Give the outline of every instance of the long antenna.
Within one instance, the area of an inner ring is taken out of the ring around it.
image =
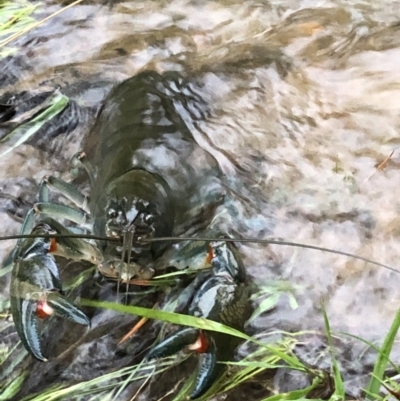
[[[159,237],[148,239],[138,237],[136,241],[140,243],[157,242],[165,242],[200,241],[204,242],[209,241],[224,241],[229,242],[252,243],[289,246],[321,251],[344,256],[359,260],[387,269],[396,273],[400,273],[400,271],[392,267],[364,257],[338,250],[300,243],[275,239],[267,239],[245,238],[241,239],[237,238],[226,238],[220,237],[216,238],[198,237]],[[115,238],[99,236],[87,234],[74,234],[48,234],[39,236],[34,234],[18,235],[13,235],[0,237],[0,240],[10,240],[30,238],[79,238],[83,239],[116,242],[121,242],[120,238]]]

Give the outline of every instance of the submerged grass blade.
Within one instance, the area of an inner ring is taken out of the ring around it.
[[[282,296],[286,296],[292,309],[296,309],[298,305],[295,295],[296,291],[300,288],[289,283],[284,281],[278,281],[272,283],[268,282],[257,284],[259,291],[252,295],[251,299],[254,300],[259,298],[263,298],[263,299],[253,313],[249,320],[250,322],[259,316],[259,315],[275,308],[279,301]]]
[[[197,371],[193,371],[189,377],[184,382],[176,396],[171,400],[174,401],[187,401],[190,393],[190,390],[192,387],[195,381],[197,375]],[[200,401],[205,397],[201,397],[199,401]],[[177,383],[178,387],[180,383]],[[176,389],[178,388],[177,386]]]
[[[40,114],[30,121],[21,125],[15,129],[4,138],[0,141],[3,142],[15,136],[20,136],[16,143],[2,153],[0,154],[0,158],[4,156],[9,153],[17,147],[25,142],[41,128],[45,123],[49,121],[62,111],[68,105],[69,101],[68,97],[64,96],[59,92],[55,92],[52,96],[51,102],[49,107]]]
[[[122,382],[121,386],[117,389],[116,393],[113,398],[113,401],[117,401],[118,400],[120,395],[127,386],[133,379],[135,374],[141,369],[143,362],[143,361],[137,365],[135,369],[132,370],[127,378]]]
[[[290,368],[303,371],[306,370],[305,366],[300,362],[296,356],[292,356],[259,341],[237,330],[217,322],[202,318],[147,308],[134,306],[128,306],[110,302],[100,302],[85,299],[81,301],[81,305],[88,306],[97,307],[114,310],[123,313],[133,314],[151,319],[165,321],[174,324],[193,327],[205,330],[223,333],[252,342],[268,350],[278,356],[289,365]]]
[[[54,13],[43,19],[28,26],[23,29],[18,30],[15,34],[8,37],[0,42],[0,49],[21,36],[33,29],[41,25],[68,9],[82,2],[84,0],[76,0],[76,1],[62,8]]]
[[[13,265],[9,265],[9,266],[3,268],[2,269],[0,265],[0,277],[7,275],[8,273],[12,271]]]
[[[321,384],[323,378],[319,377],[315,377],[311,385],[303,389],[291,391],[292,392],[277,394],[263,399],[260,401],[269,401],[298,400],[305,399],[308,393]]]
[[[371,380],[367,389],[367,399],[373,400],[379,398],[379,392],[383,378],[386,367],[389,360],[390,353],[396,336],[400,326],[400,308],[396,314],[388,333],[385,338],[378,357],[374,367]]]
[[[33,13],[41,4],[32,4],[24,0],[15,0],[11,1],[2,1],[0,9],[0,38],[4,38],[0,42],[0,57],[6,57],[16,51],[18,49],[5,47],[9,38],[31,28],[35,24],[35,20],[31,16]]]
[[[382,350],[377,346],[369,341],[366,340],[359,336],[344,332],[339,332],[342,334],[346,336],[348,336],[364,343],[374,350],[379,354],[383,354]],[[390,359],[388,359],[388,363],[391,365],[394,370],[400,372],[399,366],[398,366]]]
[[[80,398],[85,395],[89,395],[103,393],[106,391],[116,392],[122,386],[126,386],[126,379],[121,379],[121,376],[130,375],[133,373],[138,373],[130,379],[137,381],[148,378],[153,372],[154,368],[154,364],[143,364],[126,367],[114,372],[109,373],[91,380],[78,383],[68,387],[59,386],[48,389],[39,394],[33,394],[25,397],[20,401],[45,401],[68,400],[74,399],[75,396]],[[174,361],[169,360],[158,364],[158,369],[156,373],[160,373],[170,368],[173,362]],[[103,400],[106,398],[102,396],[101,399]],[[111,385],[109,381],[113,381]]]
[[[325,326],[328,342],[329,349],[331,356],[333,368],[333,372],[335,388],[334,392],[331,397],[330,400],[334,401],[339,400],[345,400],[345,390],[340,370],[335,357],[333,350],[333,344],[331,331],[329,322],[325,307],[322,301],[322,308]]]
[[[13,397],[18,393],[24,381],[27,374],[27,372],[24,373],[18,376],[4,387],[4,389],[0,395],[0,401],[10,400]]]

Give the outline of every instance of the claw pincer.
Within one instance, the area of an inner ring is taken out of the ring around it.
[[[76,323],[89,326],[90,322],[86,315],[72,303],[63,297],[59,273],[54,258],[51,253],[55,245],[55,240],[51,238],[44,238],[39,235],[55,234],[48,225],[43,223],[36,226],[31,233],[39,237],[24,239],[19,246],[13,264],[11,290],[11,309],[16,329],[22,343],[32,356],[41,361],[48,361],[42,354],[38,324],[38,318],[42,319],[54,314],[70,320]]]
[[[236,249],[229,243],[221,241],[210,244],[212,251],[212,273],[205,280],[194,296],[189,308],[189,314],[194,316],[208,319],[221,323],[239,330],[243,330],[244,323],[249,318],[249,287],[245,285],[245,269]],[[215,381],[223,373],[223,366],[217,362],[231,360],[239,343],[238,339],[223,333],[206,331],[193,328],[183,328],[174,333],[150,350],[147,359],[151,359],[169,356],[184,349],[199,354],[197,378],[190,398],[195,399],[205,394]]]

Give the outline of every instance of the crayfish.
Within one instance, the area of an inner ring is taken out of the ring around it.
[[[200,109],[207,107],[199,100],[194,87],[177,73],[144,72],[117,85],[108,96],[87,139],[86,149],[74,157],[73,162],[88,174],[91,188],[90,198],[84,195],[72,184],[55,177],[45,177],[40,185],[39,200],[28,213],[20,233],[31,237],[20,240],[5,264],[12,263],[11,308],[17,332],[24,346],[33,357],[41,361],[47,360],[42,351],[37,320],[54,314],[90,327],[90,320],[80,309],[63,295],[59,272],[54,256],[60,256],[77,261],[85,261],[95,265],[104,276],[129,284],[136,279],[149,280],[167,267],[201,269],[212,267],[190,303],[189,314],[210,319],[238,328],[243,328],[248,295],[245,284],[245,269],[235,248],[224,241],[201,245],[195,256],[178,260],[174,254],[171,260],[161,259],[170,243],[151,241],[160,237],[177,236],[195,230],[207,228],[218,207],[223,206],[226,192],[221,180],[222,175],[217,162],[212,155],[199,146],[185,122],[185,112],[196,107]],[[186,346],[200,354],[199,375],[191,398],[197,398],[211,386],[222,368],[216,361],[232,359],[237,342],[221,334],[213,334],[195,329],[182,329],[153,348],[148,355],[149,359],[171,354]],[[80,229],[99,238],[95,242],[73,236],[74,232],[57,221],[57,217],[73,223]],[[75,206],[50,202],[50,189],[65,197]]]

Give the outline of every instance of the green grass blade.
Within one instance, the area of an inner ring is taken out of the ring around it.
[[[51,105],[45,110],[33,119],[26,123],[22,124],[11,132],[6,137],[1,140],[1,143],[15,136],[20,136],[16,143],[2,153],[0,154],[0,158],[4,156],[9,153],[17,147],[25,142],[41,128],[45,123],[49,121],[62,111],[68,105],[69,101],[68,97],[65,96],[58,92],[57,92],[51,96]]]
[[[322,301],[322,308],[324,320],[325,327],[328,341],[328,344],[331,356],[333,368],[333,374],[334,378],[335,390],[330,399],[331,400],[345,400],[345,390],[343,382],[339,368],[333,351],[333,344],[331,331],[329,322],[325,307]]]
[[[125,386],[126,380],[120,377],[124,375],[129,375],[133,372],[137,373],[132,377],[132,381],[137,381],[148,378],[153,372],[154,364],[146,364],[142,363],[140,366],[136,365],[123,368],[117,371],[105,374],[88,381],[84,381],[67,387],[63,386],[58,386],[44,390],[46,391],[37,394],[29,395],[20,401],[45,401],[70,400],[76,396],[80,398],[85,395],[97,394],[100,399],[105,399],[105,397],[98,395],[108,391],[113,392],[121,386]],[[154,374],[160,373],[170,368],[172,362],[170,358],[169,360],[158,364],[159,368]]]
[[[10,383],[6,385],[6,386],[0,395],[0,401],[4,401],[9,400],[16,394],[18,393],[23,383],[27,373],[24,373],[17,377]]]
[[[1,268],[0,266],[0,277],[4,276],[11,272],[12,271],[13,265],[10,265],[4,268]]]
[[[281,297],[283,296],[287,297],[290,305],[295,310],[298,306],[295,296],[295,294],[300,288],[299,286],[295,286],[290,283],[283,281],[272,282],[268,281],[263,283],[257,283],[257,287],[259,291],[253,294],[251,298],[253,300],[258,300],[260,297],[262,300],[254,311],[249,321],[251,321],[257,317],[261,314],[267,311],[271,310],[276,307]]]
[[[389,356],[396,336],[400,326],[400,308],[396,314],[388,333],[386,336],[373,370],[372,377],[368,387],[366,391],[367,393],[367,399],[373,400],[379,397],[379,392],[383,378],[386,367],[389,360]]]
[[[193,327],[206,330],[219,332],[252,341],[252,338],[237,330],[216,322],[202,318],[199,318],[191,316],[158,310],[135,306],[128,306],[110,302],[100,302],[85,299],[81,301],[81,304],[85,306],[99,307],[114,310],[123,313],[133,314],[151,319],[169,322],[173,324]]]
[[[42,3],[32,4],[23,0],[15,0],[11,1],[2,1],[0,11],[0,58],[3,58],[17,51],[19,49],[13,48],[5,47],[8,42],[10,37],[17,35],[24,31],[29,29],[35,25],[36,21],[31,16],[37,8],[42,6]]]
[[[273,294],[267,298],[262,301],[254,311],[252,315],[249,320],[251,321],[253,320],[263,313],[267,311],[269,311],[276,307],[278,303],[281,296],[281,293],[277,292],[278,293]]]
[[[150,319],[153,319],[167,322],[178,325],[188,326],[210,331],[220,332],[252,342],[268,350],[272,353],[278,356],[289,365],[290,368],[303,371],[306,370],[305,366],[300,362],[296,356],[292,356],[275,348],[258,341],[247,335],[237,330],[217,322],[202,318],[147,308],[134,306],[128,306],[110,302],[100,302],[85,299],[81,301],[81,304],[85,306],[97,307],[114,310],[123,313],[133,314]]]
[[[374,350],[379,354],[383,354],[381,349],[379,347],[372,343],[364,339],[363,338],[353,334],[344,332],[339,332],[342,334],[346,336],[348,336],[364,343]],[[400,372],[399,366],[394,363],[391,359],[388,359],[388,363],[391,365],[394,370]]]
[[[322,379],[321,377],[315,377],[311,385],[303,389],[291,391],[292,392],[277,394],[263,399],[260,401],[271,401],[292,400],[297,400],[304,399],[310,391],[317,387],[320,383],[321,383]]]

